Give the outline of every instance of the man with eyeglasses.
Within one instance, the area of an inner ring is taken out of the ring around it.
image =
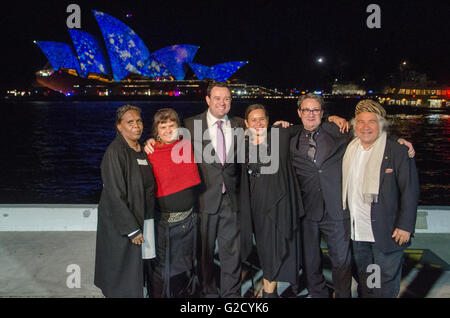
[[[296,136],[291,139],[291,150],[293,165],[301,187],[304,207],[306,214],[302,221],[303,263],[303,272],[306,277],[306,282],[309,296],[315,298],[326,298],[330,296],[322,270],[322,252],[320,246],[322,236],[327,243],[328,251],[332,266],[332,275],[335,292],[335,297],[351,297],[351,279],[352,281],[349,224],[349,214],[343,212],[341,201],[341,172],[342,158],[350,138],[348,131],[348,124],[346,127],[347,133],[341,133],[339,127],[331,123],[322,122],[323,114],[323,100],[321,96],[313,94],[301,95],[298,101],[298,114],[304,127]]]
[[[331,296],[322,271],[322,251],[320,247],[321,237],[325,240],[328,250],[328,255],[331,261],[334,296],[338,298],[351,298],[351,283],[352,279],[351,262],[350,231],[350,218],[349,211],[342,208],[342,160],[347,146],[353,135],[349,130],[348,123],[337,126],[328,122],[322,122],[324,101],[320,95],[307,94],[301,96],[298,101],[298,113],[304,128],[292,138],[290,147],[293,166],[300,184],[305,214],[302,220],[303,266],[309,296],[315,298],[326,298]],[[406,145],[409,149],[409,156],[414,158],[414,150],[412,144],[403,139],[397,139],[399,143]]]

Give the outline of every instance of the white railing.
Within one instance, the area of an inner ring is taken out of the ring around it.
[[[20,205],[10,205],[0,204],[0,231],[26,231],[30,232],[37,231],[96,231],[97,225],[97,205],[42,204]],[[419,206],[418,210],[416,226],[416,233],[450,233],[450,206]]]

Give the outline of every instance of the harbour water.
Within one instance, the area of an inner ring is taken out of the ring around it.
[[[116,109],[127,102],[143,108],[144,131],[143,140],[150,136],[152,117],[156,110],[165,107],[173,107],[183,119],[206,110],[206,103],[199,101],[137,101],[129,102],[97,101],[93,102],[61,101],[0,101],[0,117],[2,121],[0,139],[0,165],[2,169],[0,176],[0,204],[60,203],[71,204],[98,204],[101,189],[100,164],[104,152],[115,135],[114,121]],[[387,108],[393,131],[399,136],[413,142],[416,152],[416,158],[421,184],[421,192],[420,205],[450,205],[449,167],[450,157],[450,115],[445,111],[428,110],[412,111]],[[295,99],[263,102],[268,108],[271,122],[282,119],[295,123],[300,122],[296,112]],[[357,100],[345,100],[326,104],[328,113],[342,116],[350,120]],[[232,104],[231,115],[243,116],[245,108],[255,101],[243,100],[235,100]]]

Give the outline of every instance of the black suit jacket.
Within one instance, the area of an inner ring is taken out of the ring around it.
[[[332,219],[337,220],[342,220],[350,217],[348,210],[343,211],[342,204],[342,160],[348,143],[351,138],[351,133],[341,134],[338,127],[335,124],[326,122],[321,124],[321,129],[333,139],[334,144],[332,150],[320,166],[318,167],[303,154],[299,154],[296,150],[296,143],[302,131],[299,131],[297,135],[291,139],[291,155],[300,185],[303,199],[304,210],[306,214],[306,218],[310,220],[319,221],[322,219],[325,210]],[[320,151],[320,144],[317,144],[317,151]]]
[[[227,155],[226,162],[223,167],[215,154],[215,159],[213,163],[204,162],[203,152],[206,147],[214,152],[209,135],[207,132],[208,126],[206,116],[207,112],[191,117],[185,120],[185,127],[190,131],[195,160],[199,168],[199,172],[202,182],[199,188],[199,212],[213,214],[218,211],[221,200],[222,192],[222,182],[225,182],[226,191],[230,198],[234,212],[238,212],[238,199],[237,194],[239,189],[240,171],[240,166],[237,162],[237,155],[241,148],[245,146],[244,139],[233,138],[232,150]],[[232,128],[244,128],[244,120],[238,117],[229,118]],[[201,126],[201,135],[195,133],[194,123],[197,121]]]
[[[380,186],[378,199],[378,203],[373,203],[371,210],[371,222],[376,246],[385,253],[394,251],[408,247],[411,241],[400,246],[396,243],[392,237],[395,227],[409,232],[414,234],[419,194],[419,182],[418,175],[414,159],[408,158],[408,148],[389,138],[388,137],[386,144],[383,161],[380,170]]]

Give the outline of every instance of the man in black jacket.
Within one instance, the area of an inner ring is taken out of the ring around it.
[[[342,134],[337,126],[331,123],[322,123],[323,111],[323,100],[320,96],[313,94],[308,94],[300,97],[298,103],[298,114],[302,121],[304,129],[291,139],[291,156],[294,168],[300,184],[304,208],[306,215],[302,220],[303,266],[308,292],[311,297],[330,297],[322,269],[322,252],[320,246],[321,236],[326,240],[328,252],[332,265],[332,277],[336,297],[351,297],[351,262],[349,224],[349,212],[342,209],[341,192],[342,158],[350,138],[349,134]]]
[[[237,196],[240,176],[240,166],[236,157],[239,152],[238,146],[239,142],[235,139],[232,129],[245,127],[241,118],[229,118],[227,114],[231,107],[231,91],[225,83],[215,82],[208,87],[206,99],[208,110],[203,113],[185,120],[185,127],[189,130],[194,150],[195,160],[198,164],[200,176],[202,181],[199,197],[199,213],[201,220],[200,229],[202,246],[201,267],[202,273],[203,293],[204,297],[240,297],[241,277],[240,244],[240,234],[238,220],[238,200]],[[214,252],[216,239],[218,243],[218,252],[220,264],[220,293],[218,293],[215,278]]]
[[[348,146],[343,159],[342,201],[344,210],[348,207],[350,211],[352,247],[358,275],[358,293],[360,297],[373,297],[392,298],[397,296],[400,288],[403,256],[403,249],[410,245],[410,236],[414,232],[419,194],[419,185],[417,172],[414,159],[408,158],[408,149],[389,138],[385,130],[387,123],[385,119],[386,112],[380,104],[371,100],[363,100],[357,104],[353,124],[356,137]],[[374,272],[374,280],[367,277]]]

